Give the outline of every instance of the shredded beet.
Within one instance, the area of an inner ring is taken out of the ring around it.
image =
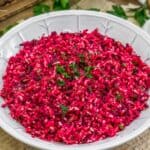
[[[140,115],[141,111],[147,108],[147,102],[149,97],[148,90],[150,87],[150,67],[143,62],[140,57],[136,55],[131,46],[127,44],[125,46],[119,42],[107,36],[102,35],[96,30],[89,32],[85,30],[79,33],[59,33],[53,32],[48,36],[44,36],[37,40],[27,41],[22,44],[19,53],[9,59],[8,65],[3,80],[3,87],[0,93],[4,100],[4,107],[8,107],[12,117],[23,125],[27,133],[31,134],[34,137],[38,137],[45,140],[52,141],[63,142],[67,144],[73,144],[88,143],[109,137],[115,136],[117,132],[122,130]]]

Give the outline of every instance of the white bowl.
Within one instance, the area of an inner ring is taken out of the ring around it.
[[[19,48],[19,44],[24,41],[33,39],[38,38],[43,34],[47,34],[52,31],[63,32],[67,31],[74,32],[79,32],[80,30],[87,29],[92,30],[98,28],[100,32],[111,37],[124,43],[130,43],[134,47],[137,54],[140,55],[143,60],[146,60],[150,55],[150,36],[145,32],[138,27],[129,22],[114,16],[105,13],[89,11],[82,11],[73,10],[67,11],[54,12],[46,14],[31,18],[24,22],[18,25],[4,35],[0,40],[0,89],[3,85],[2,78],[7,64],[7,60],[18,52]],[[32,138],[29,134],[25,133],[24,128],[10,117],[8,108],[4,109],[0,107],[0,124],[1,128],[14,137],[19,140],[25,143],[38,148],[48,150],[99,150],[111,148],[117,146],[126,142],[134,138],[150,127],[150,108],[142,112],[140,117],[132,123],[123,131],[118,133],[117,136],[89,144],[70,145],[60,144],[62,143],[48,142],[44,141],[37,138]],[[1,97],[0,103],[1,105],[3,101]],[[150,61],[148,62],[150,66]]]
[[[146,22],[143,27],[144,30],[149,34],[150,34],[150,19],[147,21]]]

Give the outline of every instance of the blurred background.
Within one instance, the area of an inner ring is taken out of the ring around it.
[[[142,28],[147,26],[147,22],[149,22],[150,16],[150,0],[0,0],[0,36],[4,35],[5,33],[16,25],[33,16],[36,16],[41,14],[50,12],[55,11],[65,10],[72,9],[80,9],[87,10],[110,13],[111,14],[128,20],[132,22]],[[145,131],[142,135],[131,141],[114,149],[115,150],[150,150],[150,128],[149,130]],[[16,140],[8,135],[3,131],[0,128],[0,150],[36,150],[36,149],[26,145]]]

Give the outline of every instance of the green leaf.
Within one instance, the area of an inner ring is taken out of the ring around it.
[[[50,11],[50,7],[48,5],[44,4],[38,4],[34,6],[33,11],[34,15],[38,15],[49,12]]]
[[[64,86],[65,84],[66,83],[62,80],[57,80],[57,84],[60,86]]]
[[[61,111],[63,116],[65,116],[68,111],[69,110],[67,106],[63,105],[60,105]]]
[[[150,18],[147,13],[147,8],[145,6],[138,8],[135,12],[134,17],[137,22],[140,26],[143,26],[146,21],[146,20],[150,19]]]
[[[100,11],[100,9],[96,8],[90,8],[87,10],[96,11]]]
[[[61,10],[61,7],[60,0],[54,0],[53,5],[53,9],[56,10]]]
[[[54,0],[53,6],[53,10],[63,10],[71,8],[70,7],[70,0]]]
[[[70,1],[68,0],[60,0],[61,7],[64,9],[66,9],[70,8]]]
[[[116,16],[126,19],[128,18],[124,9],[119,5],[113,5],[112,8],[114,10],[108,11],[107,12],[109,13]]]

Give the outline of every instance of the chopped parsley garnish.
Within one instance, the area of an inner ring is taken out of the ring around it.
[[[79,54],[80,62],[85,62],[85,58],[83,54]]]
[[[69,74],[66,72],[64,72],[63,75],[65,78],[70,78]]]
[[[125,67],[126,67],[126,63],[122,63],[122,66]]]
[[[119,129],[122,130],[126,127],[122,124],[119,124]]]
[[[58,74],[62,74],[65,78],[70,78],[69,74],[68,74],[63,66],[59,65],[56,66],[56,71]]]
[[[69,110],[67,106],[63,105],[60,105],[61,111],[63,116],[65,116],[68,111]]]
[[[63,74],[65,72],[65,68],[63,66],[57,65],[56,68],[56,72],[59,74]]]
[[[57,84],[60,86],[64,86],[65,85],[65,81],[61,80],[57,80]]]
[[[91,66],[87,66],[84,68],[85,72],[85,76],[89,78],[92,78],[93,76],[91,73],[91,72],[93,69],[93,67]]]
[[[80,74],[78,70],[78,67],[76,63],[72,63],[69,65],[71,69],[72,69],[75,76],[79,76]]]
[[[121,93],[117,92],[115,96],[116,98],[116,100],[120,101],[123,97]]]

